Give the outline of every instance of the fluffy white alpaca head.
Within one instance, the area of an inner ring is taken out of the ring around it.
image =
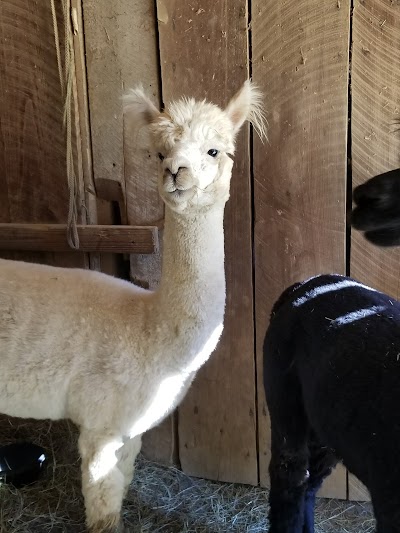
[[[197,212],[217,203],[226,202],[229,196],[232,160],[229,156],[234,154],[236,136],[245,120],[251,121],[262,140],[265,136],[265,120],[262,108],[262,95],[250,81],[246,81],[244,85],[223,110],[211,103],[204,101],[196,101],[191,98],[183,98],[168,105],[164,111],[160,112],[144,93],[141,87],[132,90],[124,97],[125,111],[138,125],[145,125],[149,127],[154,149],[160,159],[160,168],[159,189],[161,197],[170,208],[181,213]]]

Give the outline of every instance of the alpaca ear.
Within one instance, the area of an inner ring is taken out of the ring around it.
[[[145,94],[142,86],[141,85],[133,89],[130,89],[128,93],[122,97],[124,108],[124,114],[136,122],[141,125],[148,125],[155,120],[160,113],[159,111],[149,98]]]
[[[249,80],[246,81],[242,87],[234,96],[230,101],[225,111],[233,124],[234,130],[234,134],[236,135],[245,121],[248,120],[253,126],[262,141],[263,141],[267,138],[266,129],[267,122],[263,108],[263,93]]]

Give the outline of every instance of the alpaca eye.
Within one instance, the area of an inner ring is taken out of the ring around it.
[[[212,157],[216,157],[218,154],[218,150],[214,149],[210,149],[207,153]]]
[[[162,161],[164,160],[164,156],[160,153],[158,153],[158,156],[161,162]]]

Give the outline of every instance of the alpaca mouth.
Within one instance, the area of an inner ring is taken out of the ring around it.
[[[184,202],[189,200],[193,193],[195,189],[192,179],[183,179],[185,178],[179,175],[179,179],[173,179],[172,176],[165,176],[163,182],[163,194],[165,199],[173,204]]]
[[[178,188],[168,191],[168,196],[175,199],[184,199],[193,191],[193,187],[191,187],[186,189]]]
[[[177,196],[182,196],[186,191],[187,193],[188,189],[181,189],[177,188],[172,191],[171,192],[170,194]]]
[[[176,189],[175,190],[171,192],[171,195],[175,197],[181,197],[185,192],[184,190]]]

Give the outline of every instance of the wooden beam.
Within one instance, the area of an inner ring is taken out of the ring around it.
[[[78,225],[78,230],[80,245],[79,252],[139,253],[144,254],[151,254],[158,251],[158,228],[154,226],[121,226],[99,225]],[[13,224],[1,223],[0,228],[0,250],[17,251],[69,252],[73,251],[68,244],[66,236],[66,225],[62,224]]]

